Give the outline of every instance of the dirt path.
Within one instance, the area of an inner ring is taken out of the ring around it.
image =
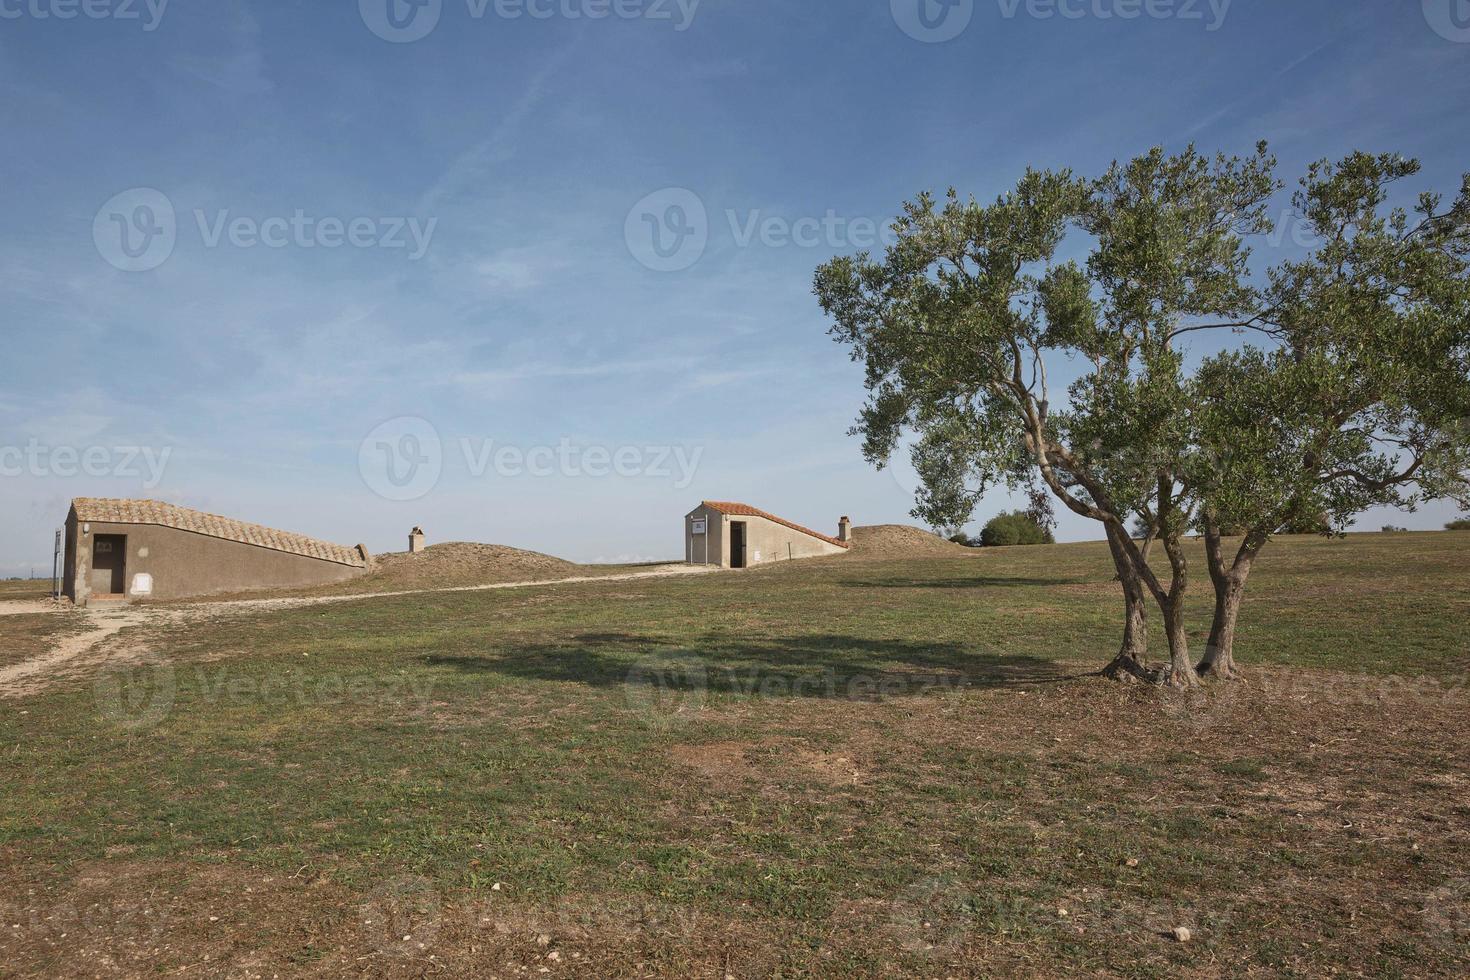
[[[89,630],[64,637],[46,654],[0,669],[0,700],[35,694],[60,679],[105,663],[127,661],[137,649],[120,651],[103,649],[120,631],[137,628],[149,632],[161,626],[212,619],[223,615],[287,609],[412,595],[475,592],[601,582],[614,582],[709,573],[715,569],[699,566],[669,565],[642,572],[599,576],[580,576],[549,580],[499,583],[471,586],[313,597],[225,600],[174,607],[146,606],[91,607],[75,613],[85,618]],[[51,611],[58,608],[49,602],[0,603],[0,607],[26,607],[13,609],[0,608],[0,615]]]
[[[158,623],[174,617],[170,614],[136,607],[119,606],[105,609],[79,611],[78,615],[84,617],[89,629],[63,637],[51,650],[40,656],[0,669],[0,698],[13,697],[33,693],[46,687],[55,679],[57,670],[70,666],[124,629]]]
[[[363,593],[347,593],[329,596],[226,600],[200,603],[186,608],[190,611],[223,612],[246,609],[287,609],[372,599],[419,595],[478,592],[584,583],[617,582],[653,578],[708,574],[719,570],[712,566],[692,566],[680,564],[663,566],[641,572],[609,575],[581,576],[544,580],[534,580],[427,589],[416,589]]]
[[[12,600],[10,601],[0,601],[0,617],[14,615],[23,615],[52,612],[58,608],[57,604],[49,600]]]

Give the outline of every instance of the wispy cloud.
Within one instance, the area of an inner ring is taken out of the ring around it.
[[[518,137],[528,118],[539,108],[546,97],[550,83],[578,47],[576,39],[551,53],[530,77],[524,89],[488,137],[479,141],[460,154],[431,186],[420,196],[417,213],[436,213],[465,191],[479,188],[495,167],[516,157]]]
[[[455,373],[449,379],[452,384],[470,387],[549,379],[560,379],[646,376],[652,374],[676,375],[694,370],[700,362],[698,358],[677,357],[670,358],[588,362],[584,363],[528,362],[490,370]]]
[[[229,0],[222,18],[226,25],[224,36],[217,42],[224,51],[212,54],[180,54],[171,59],[172,66],[180,72],[236,95],[258,95],[273,91],[274,85],[266,75],[264,58],[260,43],[260,26],[244,0]]]
[[[470,264],[469,271],[472,283],[494,292],[508,291],[513,292],[535,288],[556,280],[571,264],[565,243],[550,242],[532,246],[503,249]]]

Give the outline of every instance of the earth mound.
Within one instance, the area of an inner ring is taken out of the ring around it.
[[[879,525],[853,527],[853,545],[850,553],[853,558],[872,560],[890,560],[910,558],[975,556],[977,551],[954,543],[921,528],[903,525]]]
[[[572,577],[586,572],[583,568],[571,562],[543,554],[501,545],[459,542],[432,545],[416,555],[404,552],[375,555],[373,570],[367,575],[353,581],[354,590],[405,590],[466,586]]]

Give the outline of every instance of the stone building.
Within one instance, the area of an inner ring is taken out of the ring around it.
[[[839,523],[838,536],[831,537],[746,504],[732,502],[706,501],[685,517],[686,563],[740,569],[768,563],[846,553],[850,547],[851,521],[844,516]]]
[[[66,521],[62,592],[82,607],[93,601],[121,601],[146,598],[164,599],[260,589],[309,587],[337,582],[365,574],[372,560],[365,546],[345,547],[286,532],[155,501],[115,499],[76,498]]]

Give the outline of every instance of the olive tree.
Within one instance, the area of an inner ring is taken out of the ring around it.
[[[1274,532],[1325,519],[1339,533],[1365,508],[1386,505],[1412,509],[1425,500],[1447,498],[1470,504],[1470,425],[1470,174],[1448,209],[1439,194],[1421,194],[1414,212],[1385,208],[1391,184],[1419,173],[1419,163],[1398,156],[1355,153],[1335,164],[1312,165],[1293,198],[1293,208],[1317,242],[1305,258],[1270,269],[1260,310],[1231,327],[1263,336],[1264,346],[1246,345],[1205,360],[1194,381],[1196,449],[1187,467],[1200,500],[1200,524],[1217,602],[1201,673],[1234,676],[1233,644],[1238,614],[1253,564]],[[1223,528],[1240,528],[1244,537],[1227,556]]]
[[[1269,229],[1265,205],[1277,188],[1265,148],[1244,159],[1152,151],[1087,182],[1066,171],[1027,171],[1013,190],[988,205],[961,199],[952,188],[941,203],[925,193],[906,205],[895,225],[896,240],[880,260],[863,253],[834,259],[817,270],[814,293],[834,323],[831,333],[865,364],[869,398],[856,427],[870,461],[886,464],[906,428],[920,433],[913,459],[923,482],[915,514],[938,526],[964,523],[987,488],[1040,482],[1069,510],[1103,525],[1124,595],[1124,639],[1109,673],[1155,679],[1178,687],[1197,683],[1182,612],[1190,574],[1182,540],[1197,518],[1198,495],[1185,460],[1193,441],[1189,381],[1176,341],[1188,324],[1204,319],[1240,321],[1257,309],[1260,295],[1247,284],[1248,236]],[[1146,611],[1150,600],[1159,608],[1171,649],[1169,664],[1156,671],[1147,664]],[[1170,562],[1167,579],[1157,574],[1128,530],[1135,518],[1154,528]],[[1049,380],[1070,364],[1082,372],[1061,392]]]

